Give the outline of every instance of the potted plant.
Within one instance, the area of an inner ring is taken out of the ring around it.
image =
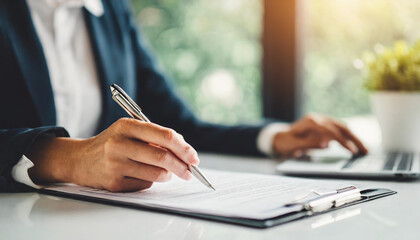
[[[397,41],[392,48],[385,48],[377,45],[375,53],[368,53],[364,54],[363,60],[365,64],[366,84],[367,88],[371,91],[371,104],[373,112],[379,123],[382,134],[382,147],[388,151],[398,150],[413,151],[420,151],[420,40],[411,46],[403,41]]]

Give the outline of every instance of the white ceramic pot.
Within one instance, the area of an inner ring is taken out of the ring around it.
[[[381,129],[382,141],[382,146],[384,150],[393,151],[393,150],[412,151],[420,151],[420,93],[396,92],[387,92],[372,92],[371,99],[372,110],[378,121]]]

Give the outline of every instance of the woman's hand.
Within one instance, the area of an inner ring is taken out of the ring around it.
[[[335,140],[337,141],[355,155],[359,154],[363,155],[367,154],[368,151],[358,138],[345,126],[337,121],[331,118],[323,116],[311,114],[303,118],[291,125],[289,130],[284,132],[279,132],[275,137],[273,143],[273,148],[275,152],[284,156],[300,157],[304,154],[306,150],[317,148],[326,148],[331,140]]]
[[[58,182],[68,182],[91,187],[105,189],[112,191],[134,191],[149,188],[153,182],[161,182],[168,181],[173,173],[179,177],[189,181],[192,176],[188,169],[187,164],[198,165],[199,161],[197,153],[182,137],[173,130],[151,123],[142,122],[134,119],[122,118],[98,135],[88,139],[82,140],[67,138],[48,138],[38,140],[31,148],[26,155],[33,161],[35,166],[29,170],[30,177],[35,183],[42,184]]]

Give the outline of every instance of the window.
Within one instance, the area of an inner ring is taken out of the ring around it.
[[[163,70],[174,82],[177,90],[195,112],[199,116],[208,121],[224,123],[232,123],[256,121],[261,117],[261,96],[260,92],[261,76],[260,64],[261,50],[260,38],[262,27],[262,7],[261,0],[164,0],[134,0],[133,4],[137,19],[143,33],[143,37],[151,48]]]
[[[370,113],[368,93],[363,86],[363,77],[360,69],[364,66],[359,59],[365,51],[377,50],[398,40],[402,39],[412,42],[420,38],[420,3],[416,0],[397,1],[393,0],[252,0],[187,0],[183,1],[171,0],[133,0],[138,20],[145,36],[161,63],[162,67],[175,82],[177,89],[199,116],[212,122],[233,123],[259,120],[263,108],[265,116],[291,121],[308,112],[316,112],[337,117],[345,117]]]

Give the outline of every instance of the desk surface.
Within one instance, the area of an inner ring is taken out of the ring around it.
[[[152,212],[105,205],[32,193],[12,194],[0,194],[0,239],[140,239],[242,239],[332,239],[395,239],[403,237],[405,239],[418,239],[420,234],[418,232],[420,212],[415,204],[420,202],[420,181],[410,182],[388,182],[347,180],[353,183],[362,183],[369,186],[388,188],[398,191],[398,194],[359,205],[349,207],[341,210],[262,230],[215,222]],[[202,154],[200,167],[236,171],[275,174],[276,160],[237,157],[217,155]]]

